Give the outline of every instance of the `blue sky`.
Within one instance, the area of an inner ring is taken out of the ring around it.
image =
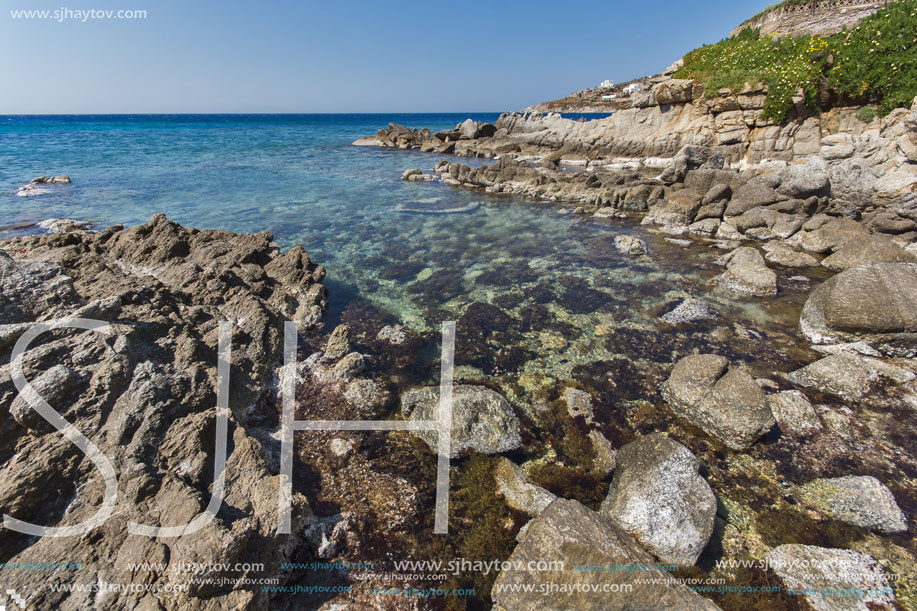
[[[554,99],[609,78],[618,82],[660,71],[692,48],[724,38],[733,27],[768,4],[769,0],[708,0],[703,3],[653,0],[560,2],[502,0],[453,2],[386,0],[364,1],[263,0],[259,2],[189,0],[1,0],[0,31],[0,114],[40,113],[209,112],[361,112],[492,111],[515,110],[540,101]],[[147,10],[146,20],[14,19],[10,11],[18,9]]]

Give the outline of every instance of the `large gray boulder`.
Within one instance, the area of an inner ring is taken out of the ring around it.
[[[812,292],[803,309],[800,320],[800,330],[813,344],[833,344],[862,341],[890,356],[912,357],[917,355],[917,294],[917,263],[885,263],[857,267],[838,274],[819,286]]]
[[[680,584],[670,584],[667,574],[654,569],[656,562],[629,534],[576,501],[557,499],[532,521],[508,561],[512,567],[500,573],[491,591],[497,610],[561,610],[600,611],[664,609],[678,609],[684,611],[713,611],[720,607]],[[601,568],[617,565],[632,566],[636,564],[645,565],[647,570],[641,573],[643,583],[636,581],[632,573],[605,571]],[[599,570],[579,570],[575,567],[593,567]],[[543,567],[552,567],[556,570],[534,570]]]
[[[798,591],[815,611],[868,611],[870,603],[877,605],[887,605],[895,601],[891,585],[881,566],[869,555],[849,550],[825,548],[796,544],[778,546],[764,557],[768,565],[779,577],[785,588]],[[849,595],[821,595],[832,591],[843,592]]]
[[[823,195],[829,187],[829,176],[826,162],[821,157],[813,155],[808,157],[801,163],[791,164],[787,169],[778,191],[783,194],[793,198],[804,199],[813,195]]]
[[[726,271],[715,279],[716,283],[722,288],[737,296],[749,296],[760,297],[777,295],[777,278],[775,273],[767,267],[761,254],[757,249],[750,247],[740,247],[723,257],[722,262],[726,267]]]
[[[660,432],[641,438],[621,448],[616,455],[616,469],[610,490],[600,509],[599,513],[633,536],[647,549],[663,562],[689,566],[695,564],[713,532],[717,501],[709,485],[699,474],[700,462],[688,449]]]
[[[759,438],[771,429],[775,421],[760,387],[749,374],[739,369],[728,369],[728,361],[723,357],[708,354],[687,356],[676,364],[669,378],[662,386],[662,394],[676,415],[697,426],[732,449],[739,450],[747,449]]]
[[[857,236],[843,243],[838,250],[821,262],[823,266],[834,271],[844,271],[861,265],[887,263],[917,263],[917,256],[901,247],[887,236],[870,234]]]
[[[855,525],[886,533],[907,532],[907,522],[905,516],[897,504],[891,491],[876,478],[869,476],[847,476],[833,479],[816,479],[798,488],[796,495],[803,503],[833,518]]]
[[[515,449],[521,446],[520,423],[508,402],[499,394],[485,387],[458,385],[453,388],[453,422],[450,458],[458,458],[466,449],[486,454],[495,454]],[[435,420],[439,409],[439,386],[407,391],[401,398],[401,411],[403,416],[412,421],[426,421]],[[417,435],[427,443],[433,451],[437,451],[438,437],[436,431],[417,431]]]
[[[725,214],[730,217],[738,216],[752,209],[775,203],[784,198],[770,185],[768,181],[762,178],[755,178],[738,188],[733,196],[726,209]]]

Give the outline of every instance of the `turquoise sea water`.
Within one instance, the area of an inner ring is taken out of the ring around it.
[[[633,220],[581,219],[562,206],[454,188],[438,183],[404,183],[401,172],[413,166],[428,170],[442,157],[432,154],[350,146],[357,137],[372,135],[392,121],[415,127],[451,128],[470,115],[98,116],[0,117],[0,239],[39,230],[33,224],[49,217],[69,217],[92,222],[96,227],[147,222],[157,211],[184,225],[247,232],[270,230],[283,248],[300,244],[327,269],[333,320],[353,301],[365,301],[432,339],[441,321],[460,318],[470,304],[479,304],[463,322],[495,326],[502,315],[512,322],[514,333],[501,338],[517,351],[500,361],[500,346],[466,363],[477,373],[538,377],[522,385],[529,389],[572,376],[574,367],[624,353],[632,361],[662,365],[687,348],[684,342],[665,344],[668,331],[659,328],[657,317],[668,305],[686,296],[706,297],[718,305],[728,320],[785,324],[788,333],[770,344],[792,350],[798,341],[790,331],[803,293],[785,289],[775,301],[738,300],[712,292],[708,280],[721,270],[712,262],[721,253],[701,244],[687,249],[671,244]],[[35,176],[69,174],[74,184],[37,197],[17,197],[16,190]],[[410,201],[432,206],[479,204],[471,213],[437,216],[406,214],[397,207]],[[650,256],[636,259],[616,253],[611,241],[618,232],[640,236],[650,244]],[[470,114],[476,120],[495,121],[497,114]],[[727,343],[734,329],[720,331]],[[625,335],[643,339],[624,342]]]

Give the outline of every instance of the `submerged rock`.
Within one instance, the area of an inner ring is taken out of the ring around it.
[[[490,389],[476,386],[458,385],[453,387],[453,419],[452,440],[450,458],[458,458],[466,449],[486,454],[496,454],[518,448],[521,444],[520,423],[506,399]],[[439,412],[439,386],[408,391],[401,396],[401,414],[412,421],[426,421],[435,420]],[[415,433],[435,452],[437,451],[437,434],[433,431],[420,431]]]
[[[558,498],[532,521],[509,559],[510,568],[501,572],[493,586],[493,598],[498,608],[510,611],[529,609],[575,609],[583,611],[607,611],[648,608],[648,602],[654,609],[678,609],[684,611],[715,611],[717,606],[681,584],[668,582],[667,574],[653,568],[657,562],[629,534],[575,501]],[[604,566],[641,564],[647,569],[639,574],[646,579],[643,583],[634,580],[634,573],[605,571]],[[573,567],[592,567],[597,570],[577,570]],[[551,562],[560,563],[552,570]],[[545,566],[550,570],[535,570]]]
[[[821,391],[831,393],[849,399],[857,400],[865,396],[869,391],[871,386],[879,377],[878,371],[874,368],[870,367],[866,361],[855,355],[844,353],[840,353],[825,357],[803,368],[788,374],[787,379],[794,383],[804,387],[816,388]]]
[[[745,450],[771,429],[775,421],[760,387],[748,373],[738,369],[731,369],[727,372],[728,362],[725,358],[710,354],[686,356],[676,364],[669,378],[662,386],[663,396],[675,413],[718,439],[730,448],[736,450]]]
[[[506,499],[508,505],[531,516],[538,515],[558,497],[552,493],[531,483],[522,469],[514,463],[505,458],[500,458],[493,471],[498,493]]]
[[[582,417],[587,423],[591,423],[594,418],[594,412],[592,406],[592,400],[589,394],[584,391],[572,387],[566,389],[564,393],[564,399],[566,403],[568,412],[571,418]]]
[[[636,538],[638,542],[662,561],[687,566],[694,564],[706,545],[713,531],[717,503],[716,498],[709,485],[699,474],[700,462],[688,449],[661,433],[654,433],[624,446],[617,452],[615,473],[610,490],[600,509],[599,513]]]
[[[767,396],[767,403],[770,409],[778,423],[781,430],[787,432],[803,432],[823,429],[813,406],[801,391],[786,391]]]
[[[706,320],[714,320],[718,315],[717,311],[709,304],[703,301],[691,298],[687,298],[682,301],[672,310],[660,316],[660,320],[669,324],[686,324]]]
[[[803,309],[800,320],[800,330],[813,344],[832,344],[863,341],[888,356],[917,357],[917,295],[917,263],[884,263],[856,267],[838,274],[813,290]]]
[[[418,214],[439,215],[468,213],[477,210],[480,206],[480,202],[470,202],[464,203],[438,199],[431,201],[413,201],[400,203],[396,209],[400,212],[411,214]]]
[[[53,177],[43,176],[34,178],[27,184],[19,188],[17,192],[17,196],[24,197],[42,195],[54,192],[54,188],[63,185],[68,185],[72,182],[69,176],[62,175]]]
[[[778,546],[764,557],[768,565],[780,578],[785,588],[797,590],[816,611],[866,611],[870,603],[877,605],[887,605],[896,601],[891,585],[881,566],[869,555],[854,551],[795,544]]]
[[[891,491],[876,478],[869,476],[846,476],[832,479],[818,479],[799,487],[796,494],[801,502],[837,520],[886,533],[907,532],[907,522],[905,516],[897,504]]]
[[[593,462],[593,469],[602,479],[616,469],[616,457],[617,453],[610,441],[597,430],[591,430],[588,435],[590,441],[595,455]]]

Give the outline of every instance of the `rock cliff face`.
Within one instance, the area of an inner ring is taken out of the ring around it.
[[[886,2],[862,0],[830,0],[821,2],[815,1],[807,4],[778,7],[744,23],[731,32],[731,38],[747,28],[760,28],[761,35],[829,35],[854,26],[860,21],[885,6]]]
[[[3,590],[14,589],[35,608],[78,609],[94,608],[217,609],[267,606],[267,596],[260,587],[237,585],[236,579],[286,576],[280,566],[301,545],[311,512],[304,496],[293,495],[293,535],[277,535],[277,446],[270,433],[278,426],[274,375],[282,361],[283,321],[298,320],[304,330],[319,325],[326,302],[323,272],[300,247],[280,254],[268,233],[245,235],[182,228],[159,214],[148,224],[132,228],[23,238],[4,243],[0,252],[0,346],[5,364],[0,370],[0,505],[4,514],[39,525],[62,528],[92,518],[110,492],[90,459],[33,411],[14,385],[9,358],[15,343],[34,323],[72,316],[109,322],[103,330],[59,329],[36,336],[21,359],[24,374],[41,396],[109,459],[117,477],[117,507],[105,523],[85,536],[32,538],[5,528],[0,532],[0,556],[7,563],[65,562],[83,565],[79,570],[43,573],[39,587],[34,571],[3,571]],[[152,526],[182,526],[203,513],[214,489],[218,326],[223,321],[233,322],[228,425],[230,456],[225,472],[225,494],[219,514],[199,531],[178,538],[152,537],[128,533],[128,522]],[[99,589],[101,583],[137,585],[130,592]],[[162,597],[154,590],[170,585],[188,588]],[[84,591],[53,591],[62,584],[83,587]]]

